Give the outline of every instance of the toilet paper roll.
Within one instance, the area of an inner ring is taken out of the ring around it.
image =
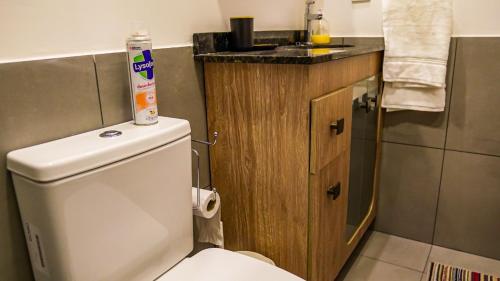
[[[197,188],[192,188],[192,201],[193,211],[194,215],[202,218],[211,219],[217,212],[220,206],[220,198],[218,194],[208,190],[202,189],[200,191],[200,207],[197,206]]]
[[[224,247],[223,224],[221,220],[221,213],[220,208],[213,217],[209,219],[201,217],[195,216],[194,220],[195,222],[195,236],[198,242],[206,243],[210,243],[214,245],[218,246],[223,249]]]

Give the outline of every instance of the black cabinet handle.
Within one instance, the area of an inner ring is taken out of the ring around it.
[[[330,125],[330,129],[335,130],[336,130],[336,135],[343,133],[344,129],[344,118],[342,118],[336,121],[331,123]]]
[[[333,200],[335,200],[340,196],[341,192],[341,184],[339,181],[338,183],[330,187],[327,191],[327,195],[332,197]]]
[[[360,105],[360,108],[364,108],[367,114],[368,113],[371,111],[370,106],[370,101],[368,100],[364,102]]]
[[[367,114],[368,113],[372,111],[372,109],[376,108],[377,104],[377,97],[368,97],[365,102],[360,105],[360,108],[365,108]],[[374,103],[374,105],[372,108],[372,103]]]

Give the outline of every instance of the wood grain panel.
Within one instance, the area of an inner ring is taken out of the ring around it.
[[[377,75],[382,72],[383,58],[383,52],[378,52],[371,54],[370,58],[368,61],[368,75],[370,76]]]
[[[205,67],[207,105],[208,109],[208,127],[210,132],[219,131],[219,139],[217,145],[213,147],[210,154],[211,158],[212,183],[220,193],[222,201],[222,219],[224,223],[225,246],[231,250],[247,250],[256,251],[271,258],[281,267],[301,277],[307,277],[307,210],[309,139],[309,102],[306,81],[308,75],[306,66],[298,65],[216,63],[207,63]]]
[[[342,153],[333,162],[344,163],[342,171],[326,157],[318,174],[309,177],[310,161],[310,101],[321,96],[352,84],[379,72],[381,65],[381,53],[373,53],[312,65],[224,63],[205,63],[205,84],[209,135],[214,131],[219,131],[218,143],[210,151],[212,185],[218,189],[222,199],[222,219],[224,223],[225,244],[227,249],[256,251],[271,258],[281,267],[303,278],[316,278],[310,280],[332,280],[344,262],[343,257],[348,251],[344,240],[340,248],[333,248],[331,243],[339,243],[343,237],[347,209],[325,205],[321,184],[342,176],[345,183],[341,196],[336,204],[347,206],[349,153]],[[336,230],[330,227],[323,233],[320,225],[325,222],[336,225]],[[335,214],[328,208],[337,208]],[[325,267],[333,262],[328,271]],[[334,242],[329,235],[337,237]],[[350,127],[344,130],[350,132]]]
[[[312,100],[311,105],[311,173],[315,173],[334,159],[349,146],[350,141],[352,113],[352,102],[353,88],[350,86],[337,91]],[[343,119],[343,132],[337,135],[337,131],[329,126],[333,123]]]
[[[308,281],[333,281],[341,269],[345,261],[343,248],[345,244],[344,237],[345,221],[343,218],[347,217],[347,209],[344,208],[347,204],[349,171],[349,150],[345,150],[340,154],[338,158],[326,165],[317,175],[311,176],[310,201],[310,235],[309,252],[310,259],[309,264],[310,268]],[[341,186],[341,192],[339,197],[334,201],[327,193],[327,189],[340,181]]]
[[[376,52],[374,53],[366,54],[328,62],[324,63],[311,65],[309,69],[310,85],[308,93],[311,99],[314,99],[327,93],[335,91],[343,87],[346,87],[356,82],[367,78],[380,72],[382,65],[381,60],[383,53],[381,52]]]

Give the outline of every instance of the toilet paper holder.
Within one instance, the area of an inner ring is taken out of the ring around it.
[[[212,146],[216,144],[217,143],[218,133],[216,130],[213,134],[214,140],[212,142],[200,140],[192,139],[192,143],[193,142],[204,144],[210,146]]]
[[[200,188],[201,190],[200,183],[200,157],[199,152],[195,148],[191,148],[192,151],[196,158],[196,179],[197,197],[197,201],[196,208],[199,208],[201,203],[200,200]],[[192,139],[192,142],[203,144],[209,146],[213,146],[217,143],[218,133],[219,132],[214,132],[213,135],[213,142],[200,140]],[[214,201],[216,197],[217,196],[215,196],[217,192],[215,187],[209,185],[202,188],[204,189],[208,187],[213,191],[214,195]]]

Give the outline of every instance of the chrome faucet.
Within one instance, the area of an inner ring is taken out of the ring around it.
[[[304,26],[305,31],[304,38],[304,43],[307,45],[312,45],[311,38],[312,29],[311,25],[311,21],[313,20],[317,20],[322,19],[323,15],[322,13],[312,14],[311,11],[311,7],[315,4],[315,0],[306,0],[305,15],[304,20],[305,28]]]

